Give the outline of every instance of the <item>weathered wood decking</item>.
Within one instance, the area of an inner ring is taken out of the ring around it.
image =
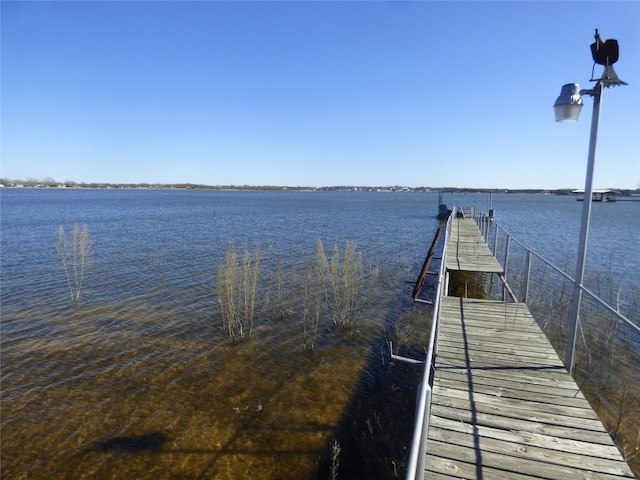
[[[610,437],[529,312],[525,304],[486,300],[445,297],[442,303],[441,321],[426,461],[426,478],[507,479],[595,479],[634,478]],[[448,270],[469,269],[472,264],[486,269],[493,262],[487,258],[488,248],[477,241],[469,231],[478,228],[468,219],[454,219],[456,229],[449,239],[447,253],[456,259],[446,263]]]
[[[485,242],[483,237],[472,218],[462,218],[453,220],[451,232],[448,238],[448,251],[446,259],[446,268],[450,270],[492,273],[503,273],[503,268],[492,254]]]

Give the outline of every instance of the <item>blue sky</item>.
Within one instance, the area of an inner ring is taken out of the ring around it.
[[[12,179],[52,177],[58,181],[179,183],[306,186],[363,185],[450,186],[488,188],[583,188],[591,119],[592,98],[587,97],[579,123],[555,124],[552,106],[564,82],[589,87],[593,64],[589,49],[596,27],[604,39],[617,38],[621,49],[616,71],[630,86],[606,89],[603,100],[594,182],[594,188],[640,188],[640,1],[436,2],[181,2],[123,1],[23,2],[1,1],[1,177]]]

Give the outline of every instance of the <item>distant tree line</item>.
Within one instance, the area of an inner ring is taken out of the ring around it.
[[[218,190],[259,191],[349,191],[358,192],[362,191],[375,192],[419,192],[423,193],[432,192],[459,193],[524,193],[537,194],[572,195],[574,188],[554,189],[512,189],[496,188],[488,189],[449,187],[431,187],[381,186],[329,186],[319,187],[297,186],[245,185],[210,185],[186,183],[165,184],[161,183],[107,183],[103,182],[93,183],[76,182],[71,180],[57,181],[51,177],[45,177],[41,179],[31,178],[24,180],[13,180],[5,178],[0,178],[1,187],[18,188],[76,188],[99,189],[153,189]],[[640,195],[640,187],[635,189],[627,189],[611,188],[621,196]]]

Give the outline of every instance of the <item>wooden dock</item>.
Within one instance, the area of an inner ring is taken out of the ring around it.
[[[447,270],[489,273],[503,273],[503,268],[493,255],[486,243],[480,231],[477,227],[473,218],[455,218],[452,224],[451,232],[448,238],[448,251],[446,259],[446,266]]]
[[[487,300],[444,297],[441,306],[441,319],[427,450],[425,478],[504,479],[609,479],[634,477],[617,448],[531,315],[526,304]],[[489,251],[472,219],[454,219],[452,234],[448,237],[446,267],[450,270],[502,272],[501,267]]]

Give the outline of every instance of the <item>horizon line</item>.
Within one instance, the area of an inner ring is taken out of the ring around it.
[[[453,193],[457,191],[474,191],[486,193],[495,193],[516,191],[545,192],[574,192],[577,188],[567,187],[550,188],[538,187],[470,187],[448,186],[443,187],[423,186],[414,187],[403,185],[327,185],[319,187],[299,185],[255,185],[245,184],[241,185],[231,184],[224,185],[220,184],[214,185],[186,182],[165,183],[159,182],[77,182],[71,180],[60,182],[54,180],[46,181],[37,179],[29,180],[18,180],[0,179],[0,187],[9,188],[103,188],[113,187],[118,188],[164,188],[187,189],[229,189],[240,190],[244,189],[259,190],[307,190],[352,189],[393,191],[397,190],[414,191],[418,190],[445,193]],[[634,193],[640,193],[640,188],[607,187],[599,190],[628,191]]]

